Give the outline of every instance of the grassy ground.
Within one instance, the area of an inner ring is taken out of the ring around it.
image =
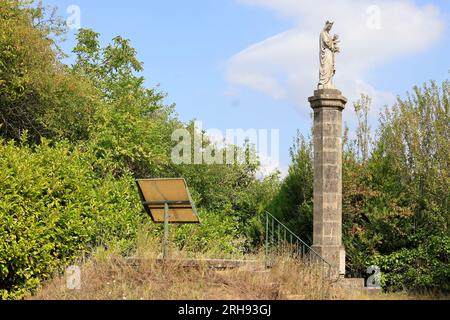
[[[81,290],[67,290],[65,275],[57,276],[42,287],[32,299],[92,299],[96,300],[110,299],[114,300],[119,299],[145,300],[150,299],[174,300],[179,299],[195,300],[199,299],[208,300],[233,300],[237,299],[252,300],[270,300],[285,299],[294,297],[300,299],[320,299],[327,295],[326,288],[322,287],[322,282],[317,280],[313,275],[299,267],[289,267],[285,264],[280,263],[270,270],[257,270],[235,269],[219,271],[210,269],[203,265],[188,268],[184,267],[176,260],[163,264],[154,259],[144,259],[138,265],[130,264],[124,257],[106,252],[103,252],[81,266]]]
[[[172,257],[176,259],[164,264],[156,261],[159,251],[159,244],[149,239],[141,239],[136,254],[133,258],[139,259],[139,264],[133,264],[114,250],[99,249],[90,259],[80,263],[81,269],[81,290],[69,290],[66,285],[67,275],[57,275],[41,287],[34,296],[28,299],[48,300],[181,300],[280,300],[357,299],[387,299],[391,300],[420,299],[430,299],[434,296],[413,296],[401,293],[393,294],[384,294],[372,297],[358,293],[345,291],[335,286],[322,281],[321,277],[310,270],[300,265],[295,266],[291,263],[280,261],[272,268],[256,270],[246,269],[236,269],[221,271],[214,271],[201,264],[196,267],[185,268],[178,259],[186,258],[187,254],[173,250]],[[248,257],[252,259],[261,257]]]

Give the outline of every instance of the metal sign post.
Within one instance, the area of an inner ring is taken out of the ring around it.
[[[163,259],[166,260],[168,256],[168,251],[169,231],[169,206],[166,202],[165,204],[164,211],[164,234],[162,248],[163,246]]]
[[[164,231],[162,241],[162,256],[165,261],[169,255],[168,249],[169,245],[169,224],[199,224],[200,220],[195,206],[190,195],[185,179],[140,179],[136,181],[144,208],[151,218],[154,223],[160,224],[164,224]]]

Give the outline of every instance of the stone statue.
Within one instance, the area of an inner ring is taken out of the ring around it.
[[[333,78],[336,72],[335,63],[335,57],[336,53],[340,53],[340,40],[338,35],[331,36],[330,32],[333,26],[334,22],[327,21],[323,30],[320,36],[320,78],[318,86],[318,89],[335,89],[333,82]]]

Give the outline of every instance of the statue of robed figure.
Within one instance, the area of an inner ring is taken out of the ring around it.
[[[333,82],[333,78],[336,72],[336,66],[335,59],[336,53],[340,53],[339,42],[340,44],[339,36],[337,35],[331,36],[330,33],[334,23],[329,21],[327,21],[323,30],[320,36],[320,81],[319,79],[318,89],[335,89]]]

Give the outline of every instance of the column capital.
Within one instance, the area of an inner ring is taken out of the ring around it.
[[[344,109],[347,102],[347,98],[342,95],[341,91],[334,89],[320,89],[315,91],[314,90],[314,95],[308,99],[313,109],[325,107],[336,108],[340,109],[341,111]]]

